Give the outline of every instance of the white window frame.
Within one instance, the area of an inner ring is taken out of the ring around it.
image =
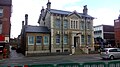
[[[44,45],[49,45],[49,36],[44,36]],[[47,37],[47,41],[46,43],[45,37]]]
[[[35,45],[34,44],[35,40],[34,42],[35,38],[34,36],[28,36],[28,45]],[[33,43],[31,44],[30,42],[30,38],[33,37]]]

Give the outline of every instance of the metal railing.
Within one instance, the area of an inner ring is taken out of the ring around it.
[[[54,64],[35,64],[31,65],[33,64],[23,65],[13,65],[5,66],[7,65],[3,66],[0,66],[1,67],[120,67],[120,61],[111,61],[109,62],[91,62],[77,63],[68,63]]]

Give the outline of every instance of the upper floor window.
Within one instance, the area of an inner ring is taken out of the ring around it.
[[[3,16],[3,8],[0,8],[0,16]]]
[[[64,20],[64,29],[67,29],[68,27],[68,21],[66,20]]]
[[[70,23],[71,27],[69,28],[73,29],[77,29],[78,27],[78,20],[71,20],[71,25]]]
[[[28,45],[34,45],[34,36],[28,36]]]
[[[36,45],[41,45],[42,41],[42,36],[36,36]]]
[[[60,23],[61,25],[60,19],[56,19],[55,23],[56,21],[55,26],[56,28],[60,28]]]
[[[83,30],[84,28],[84,24],[83,20],[80,24],[80,29]]]
[[[91,27],[92,27],[90,22],[87,22],[87,29],[91,29]]]

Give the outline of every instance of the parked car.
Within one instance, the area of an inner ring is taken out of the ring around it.
[[[111,59],[112,60],[116,58],[120,58],[120,48],[103,48],[100,53],[101,58],[104,59]]]

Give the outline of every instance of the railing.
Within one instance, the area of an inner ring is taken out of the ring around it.
[[[7,65],[3,66],[0,66],[1,67],[120,67],[120,61],[111,61],[109,62],[92,62],[78,63],[68,63],[54,64],[32,64],[34,65],[30,64],[31,65],[27,64],[29,65],[15,65],[5,66]]]

